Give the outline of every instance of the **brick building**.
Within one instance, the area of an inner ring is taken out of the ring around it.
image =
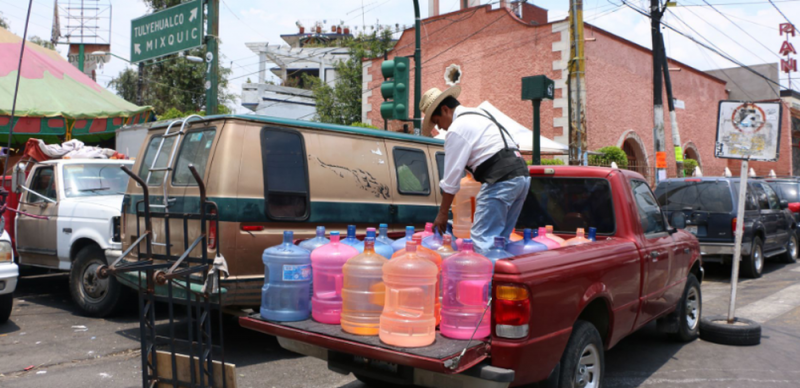
[[[543,74],[555,81],[556,89],[554,101],[543,101],[541,109],[542,135],[563,144],[568,144],[569,117],[567,88],[570,33],[567,20],[548,22],[546,10],[527,3],[518,3],[514,9],[502,5],[496,9],[489,5],[465,8],[456,12],[431,17],[422,21],[423,92],[431,87],[446,88],[450,82],[462,85],[461,103],[467,106],[476,106],[486,100],[523,125],[532,126],[532,110],[530,102],[521,100],[521,77]],[[652,178],[656,160],[653,148],[652,60],[650,50],[587,23],[585,27],[586,84],[586,110],[588,150],[595,150],[611,145],[622,147],[636,170]],[[714,157],[718,102],[729,97],[726,81],[677,61],[669,60],[674,97],[681,102],[676,112],[685,156],[698,160],[705,175],[720,175],[727,165],[734,171],[738,163]],[[382,57],[364,61],[362,121],[382,128],[385,124],[378,109],[383,100],[380,94]],[[772,168],[779,174],[792,174],[790,131],[784,130],[781,142],[781,159],[774,163],[750,163],[759,173],[768,173]],[[388,58],[413,55],[414,47],[414,28],[405,30]],[[670,131],[669,115],[665,114],[666,142],[669,176],[675,176],[675,163]],[[390,122],[390,130],[403,130],[403,122]],[[784,114],[784,129],[789,128],[788,114]]]

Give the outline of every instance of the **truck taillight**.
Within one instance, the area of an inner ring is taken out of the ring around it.
[[[217,245],[217,239],[218,235],[217,226],[218,221],[214,220],[209,221],[208,236],[208,249],[216,249]],[[209,213],[212,215],[216,215],[216,211],[213,210]]]
[[[736,232],[737,218],[738,217],[734,217],[732,220],[731,225],[731,229],[733,235],[734,233],[734,236]]]
[[[509,285],[499,284],[495,286],[495,297],[493,307],[493,315],[495,326],[495,332],[497,336],[503,338],[517,339],[527,337],[529,332],[530,310],[530,300],[527,288],[517,285]]]

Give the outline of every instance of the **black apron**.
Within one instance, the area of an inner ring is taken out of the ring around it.
[[[482,109],[486,115],[481,114],[477,112],[468,112],[462,113],[459,117],[466,115],[477,115],[491,120],[498,128],[504,144],[504,148],[482,163],[473,171],[470,167],[465,167],[473,176],[476,181],[483,183],[492,184],[512,179],[521,176],[529,176],[529,172],[527,164],[521,156],[518,149],[510,147],[505,137],[506,134],[513,142],[513,139],[506,129],[488,112]]]

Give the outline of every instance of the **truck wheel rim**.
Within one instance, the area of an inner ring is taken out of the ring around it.
[[[698,294],[697,290],[694,286],[688,290],[685,304],[686,318],[687,325],[690,330],[694,330],[696,328],[699,321],[700,313],[700,306]]]
[[[760,246],[756,246],[753,253],[754,263],[756,271],[756,272],[760,273],[762,269],[763,264],[761,248]]]
[[[99,279],[96,275],[96,270],[103,264],[93,260],[85,269],[82,277],[81,288],[84,298],[91,302],[95,303],[102,300],[106,295],[108,288],[108,279]]]
[[[792,258],[797,258],[797,237],[795,236],[791,236],[789,241],[788,248],[790,254]]]
[[[580,388],[595,388],[599,387],[600,375],[600,361],[598,348],[593,344],[588,344],[581,353],[581,356],[576,369],[575,380],[575,387]]]

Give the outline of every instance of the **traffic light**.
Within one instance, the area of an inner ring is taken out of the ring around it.
[[[403,57],[395,57],[394,59],[384,61],[381,67],[381,71],[386,81],[381,84],[381,93],[385,101],[381,105],[380,109],[381,115],[384,119],[388,120],[392,119],[407,120],[409,113],[408,105],[409,97],[409,58]]]

